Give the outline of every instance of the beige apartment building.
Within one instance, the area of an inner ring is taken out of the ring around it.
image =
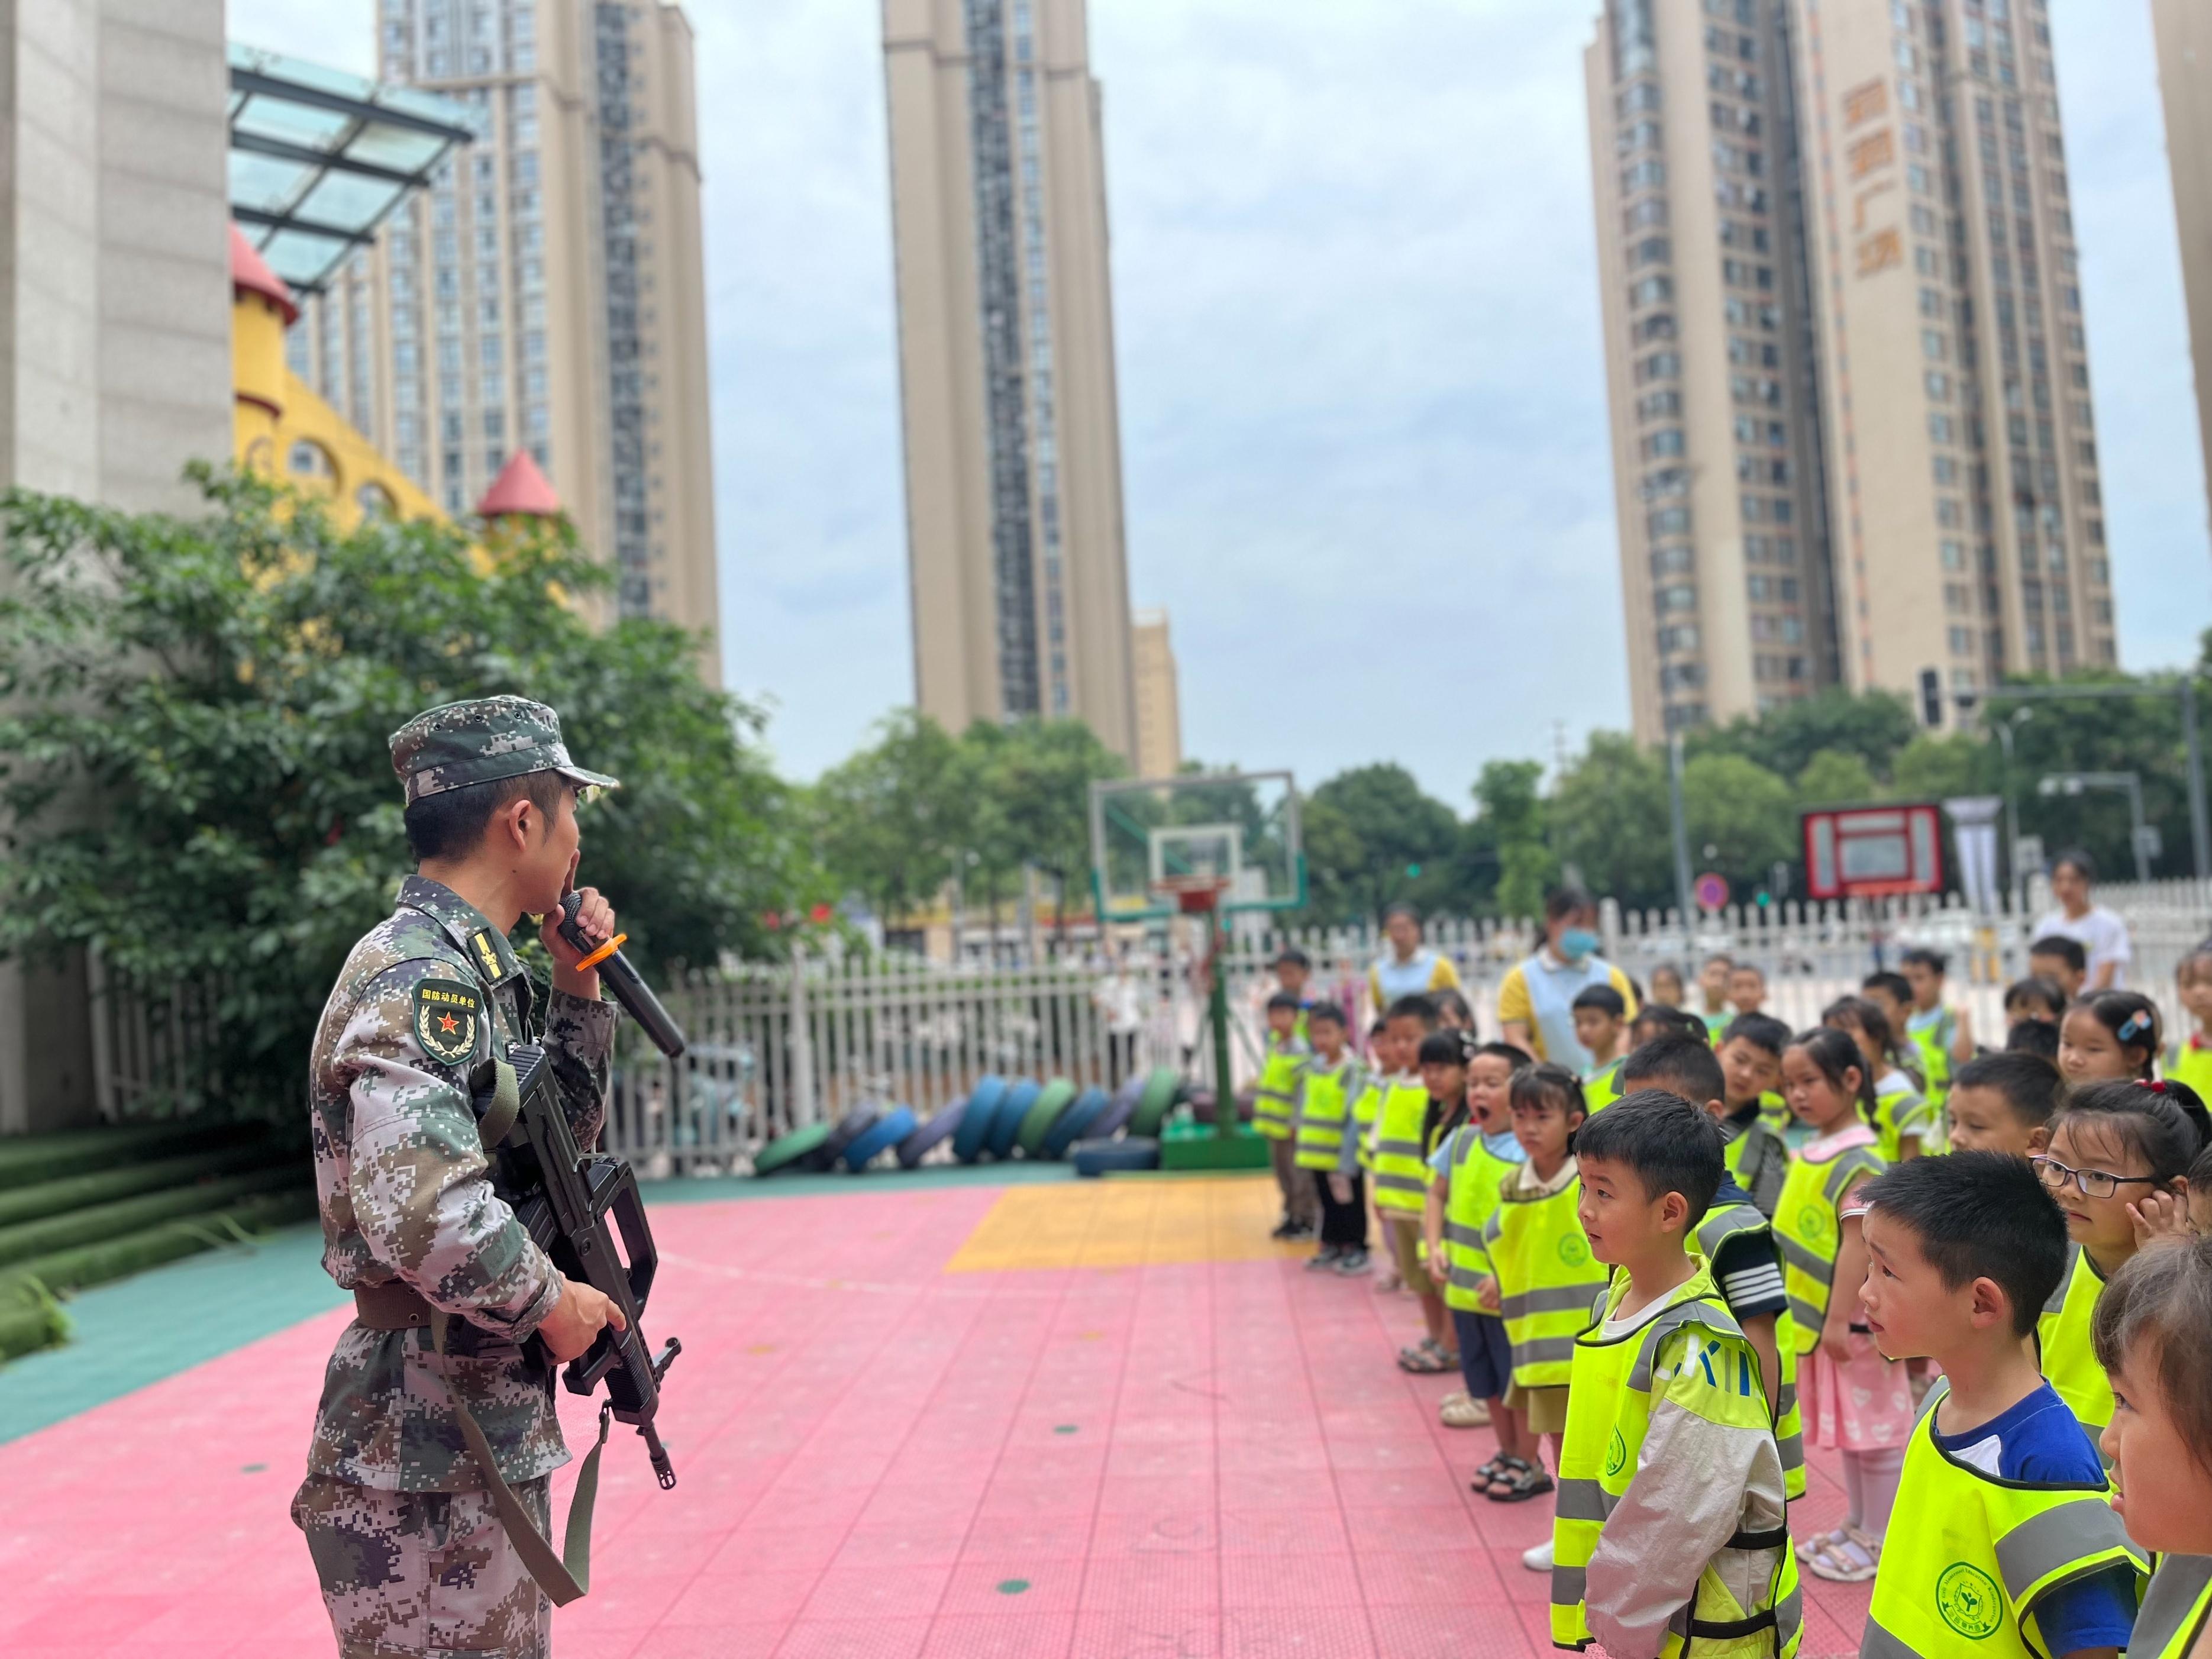
[[[2176,204],[2184,279],[2208,487],[2212,487],[2212,9],[2201,0],[2152,0],[2158,67],[2167,135],[2167,151]]]
[[[1589,62],[1606,326],[1636,726],[1642,737],[1759,710],[1830,684],[1906,693],[1928,724],[1954,724],[1973,696],[2005,675],[2118,661],[2076,258],[2044,0],[1984,6],[1980,0],[1792,0],[1785,9],[1740,0],[1611,0]]]
[[[1085,0],[884,0],[883,15],[898,307],[909,568],[918,706],[953,730],[978,719],[1080,717],[1114,750],[1133,759],[1137,737],[1125,548],[1099,86],[1089,73]]]
[[[1133,769],[1136,775],[1146,778],[1173,777],[1182,770],[1182,759],[1176,664],[1171,642],[1168,614],[1163,609],[1136,611],[1131,623],[1136,732]]]
[[[684,11],[660,0],[378,0],[379,62],[384,77],[436,90],[476,112],[476,138],[314,297],[287,340],[295,368],[453,515],[468,514],[517,448],[532,453],[591,548],[617,575],[605,615],[658,617],[708,636],[702,668],[719,682],[718,605],[693,41]]]
[[[1765,709],[1836,681],[1826,517],[1821,490],[1820,410],[1803,285],[1788,46],[1776,7],[1730,3],[1718,13],[1685,0],[1611,0],[1585,60],[1595,171],[1599,257],[1634,728],[1642,740]]]

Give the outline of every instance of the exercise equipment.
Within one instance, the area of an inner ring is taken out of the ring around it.
[[[769,1176],[796,1168],[827,1143],[832,1134],[832,1125],[818,1122],[807,1125],[770,1140],[756,1153],[753,1162],[753,1174],[757,1177]]]
[[[1128,1132],[1132,1137],[1156,1138],[1169,1110],[1173,1107],[1182,1087],[1182,1079],[1173,1068],[1163,1066],[1153,1070],[1145,1080],[1128,1124]]]
[[[892,1108],[845,1147],[842,1157],[848,1169],[856,1174],[865,1170],[876,1157],[902,1141],[916,1128],[917,1115],[911,1107],[901,1103]]]
[[[1075,1084],[1064,1079],[1054,1079],[1041,1091],[1017,1127],[1015,1144],[1026,1158],[1036,1158],[1042,1154],[1045,1139],[1079,1094]]]
[[[972,1090],[953,1138],[953,1152],[959,1163],[974,1164],[985,1150],[998,1107],[1008,1087],[1006,1080],[994,1073],[979,1079]]]
[[[1151,1138],[1131,1138],[1114,1140],[1085,1140],[1075,1145],[1070,1156],[1076,1173],[1079,1177],[1094,1178],[1112,1172],[1157,1170],[1160,1161],[1160,1143]]]
[[[963,1098],[945,1107],[900,1142],[896,1154],[902,1170],[914,1170],[931,1151],[956,1133],[969,1103]]]
[[[1014,1082],[1001,1098],[993,1118],[988,1145],[994,1158],[1003,1160],[1010,1157],[1022,1121],[1042,1090],[1036,1079],[1024,1078]]]
[[[1079,1095],[1054,1123],[1042,1142],[1042,1157],[1055,1160],[1065,1157],[1071,1146],[1087,1133],[1091,1125],[1103,1114],[1110,1103],[1104,1090],[1093,1087]]]

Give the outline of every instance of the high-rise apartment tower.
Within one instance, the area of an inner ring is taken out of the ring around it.
[[[2165,113],[2169,163],[2174,192],[2207,483],[2212,488],[2212,9],[2199,0],[2152,0],[2159,76]]]
[[[976,719],[1081,717],[1110,748],[1133,757],[1135,733],[1099,90],[1088,69],[1085,0],[884,0],[884,26],[900,338],[910,582],[918,706],[955,730]]]
[[[1763,710],[1836,680],[1816,369],[1803,283],[1802,228],[1785,21],[1772,5],[1698,5],[1692,0],[1611,0],[1586,58],[1620,548],[1635,731],[1647,742],[1677,730]]]
[[[453,514],[469,512],[515,449],[527,449],[547,474],[588,548],[615,568],[606,615],[659,617],[709,636],[702,666],[718,678],[715,550],[692,35],[682,9],[658,0],[379,0],[379,62],[385,77],[435,89],[477,112],[476,138],[315,298],[288,341],[295,368]]]
[[[1182,760],[1177,671],[1167,612],[1156,610],[1136,612],[1132,629],[1136,738],[1133,767],[1138,776],[1146,778],[1172,777],[1182,770]]]
[[[1948,724],[2002,675],[2118,661],[2082,313],[2045,0],[1610,0],[1589,66],[1633,704],[1640,736],[1753,712],[1829,684],[1906,693],[1929,724]]]

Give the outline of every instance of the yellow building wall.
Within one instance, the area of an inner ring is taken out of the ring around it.
[[[446,518],[437,505],[355,428],[289,369],[283,353],[284,316],[275,302],[258,293],[240,292],[234,304],[234,458],[240,467],[326,501],[332,520],[344,531],[356,527],[371,509],[403,520]]]

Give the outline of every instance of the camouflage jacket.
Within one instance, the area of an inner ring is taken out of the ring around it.
[[[454,1318],[442,1359],[423,1330],[380,1332],[349,1324],[329,1362],[310,1453],[310,1472],[386,1490],[451,1492],[479,1489],[482,1480],[461,1439],[453,1395],[465,1399],[493,1446],[502,1477],[511,1482],[538,1477],[568,1460],[553,1405],[551,1366],[529,1337],[558,1300],[556,1273],[489,1183],[468,1082],[472,1069],[509,1043],[537,1038],[531,984],[506,937],[449,889],[416,875],[402,884],[396,913],[356,945],[322,1014],[311,1063],[310,1104],[326,1270],[343,1289],[403,1280]],[[616,1007],[554,992],[543,1037],[578,1145],[592,1147],[601,1128]]]

